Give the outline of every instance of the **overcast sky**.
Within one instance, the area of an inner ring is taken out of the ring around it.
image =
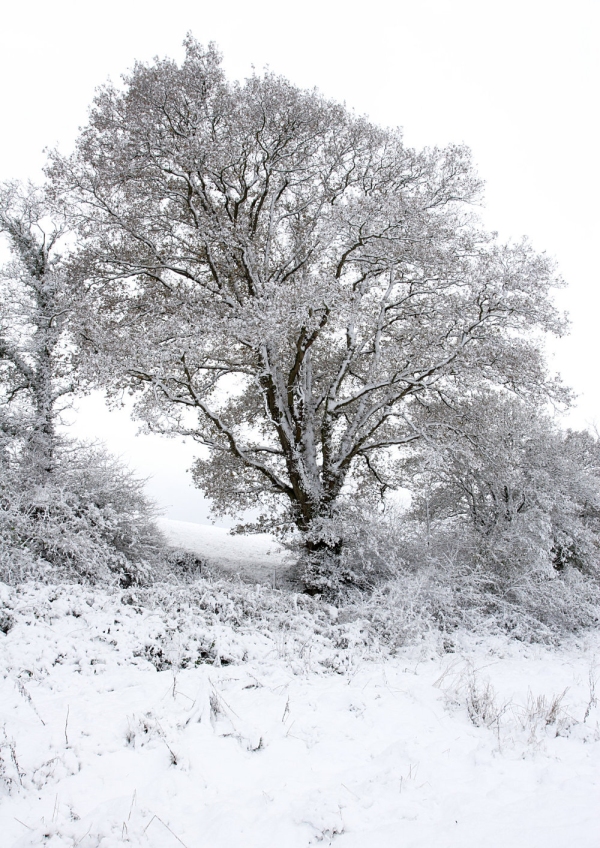
[[[507,239],[528,235],[535,247],[554,255],[568,286],[557,298],[571,315],[571,337],[553,345],[553,366],[579,394],[579,404],[570,421],[576,426],[600,425],[600,335],[599,208],[600,0],[412,0],[371,0],[359,3],[324,0],[287,3],[270,0],[167,0],[159,3],[135,0],[107,0],[93,4],[63,0],[31,0],[4,10],[0,22],[0,85],[3,129],[0,135],[0,178],[40,178],[45,146],[69,152],[96,88],[109,77],[115,80],[137,60],[150,60],[154,55],[182,58],[181,40],[189,29],[200,42],[215,41],[223,52],[226,71],[237,79],[266,66],[304,87],[315,87],[384,125],[402,125],[408,145],[418,146],[465,142],[472,148],[477,167],[486,184],[485,222]],[[155,475],[149,488],[175,519],[206,520],[206,504],[186,483],[185,470],[195,448],[155,438],[134,438],[136,428],[124,414],[108,416],[97,398],[81,403],[80,433],[103,438],[143,473]]]

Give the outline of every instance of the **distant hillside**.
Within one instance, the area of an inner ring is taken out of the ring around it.
[[[246,535],[231,535],[229,529],[162,518],[158,523],[170,543],[196,554],[210,564],[215,565],[231,574],[239,574],[244,579],[274,585],[279,585],[284,582],[293,563],[293,557],[271,536],[266,534]]]

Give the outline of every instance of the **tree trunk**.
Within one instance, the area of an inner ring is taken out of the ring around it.
[[[51,285],[47,285],[48,291],[42,284],[38,292],[35,317],[37,350],[35,355],[34,378],[31,388],[33,396],[34,414],[34,424],[28,447],[32,464],[32,472],[42,483],[53,473],[56,444],[56,397],[53,375],[56,345],[58,340],[58,333],[52,322],[52,317],[57,308]]]
[[[305,543],[302,560],[303,568],[302,578],[305,586],[305,592],[310,595],[324,594],[325,595],[334,594],[340,581],[342,562],[343,539],[333,541],[320,539],[316,540],[309,539]]]

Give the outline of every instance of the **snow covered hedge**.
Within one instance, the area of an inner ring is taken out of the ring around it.
[[[52,474],[41,480],[30,474],[27,464],[4,457],[0,470],[0,579],[13,584],[28,579],[55,581],[66,578],[91,582],[130,584],[145,579],[164,548],[164,542],[154,523],[155,511],[143,491],[143,483],[117,461],[102,450],[66,444],[62,447]]]

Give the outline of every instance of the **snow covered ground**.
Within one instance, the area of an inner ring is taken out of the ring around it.
[[[119,845],[158,848],[297,848],[320,844],[351,848],[594,848],[600,846],[600,711],[593,688],[600,673],[600,634],[592,634],[554,648],[462,633],[445,640],[432,635],[391,655],[366,622],[309,598],[231,579],[135,592],[74,587],[0,587],[0,845],[4,848],[112,848]]]

